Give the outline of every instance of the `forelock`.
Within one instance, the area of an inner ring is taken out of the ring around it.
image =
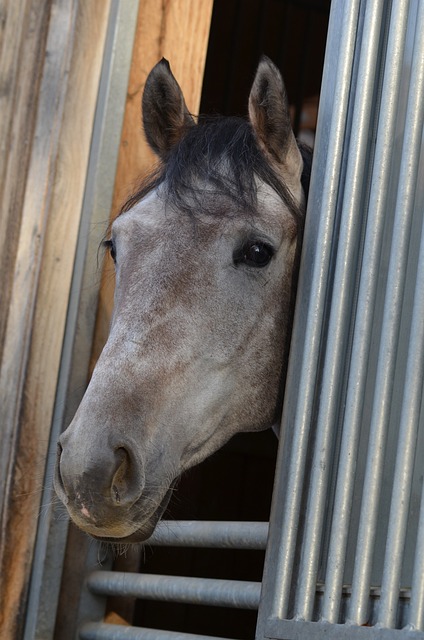
[[[198,125],[190,128],[182,139],[170,152],[164,164],[159,166],[143,183],[135,194],[128,199],[120,212],[127,211],[152,190],[158,188],[167,205],[192,215],[198,212],[213,216],[222,215],[224,209],[215,205],[223,200],[230,201],[233,206],[225,210],[247,214],[254,214],[257,209],[257,198],[258,178],[273,189],[291,212],[297,217],[302,215],[284,182],[267,160],[257,143],[250,123],[242,118],[216,116],[201,119]]]

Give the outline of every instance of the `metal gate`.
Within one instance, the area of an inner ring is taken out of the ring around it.
[[[424,157],[423,148],[424,84],[424,2],[412,0],[332,2],[314,167],[283,422],[277,475],[257,638],[424,638],[424,495],[422,491],[424,464],[424,420],[422,402],[424,363]]]
[[[99,623],[105,596],[115,594],[174,601],[259,609],[257,638],[424,638],[424,510],[422,486],[424,470],[424,416],[421,404],[424,364],[424,167],[423,138],[424,96],[424,3],[420,0],[333,0],[331,13],[306,230],[269,536],[267,523],[165,523],[160,526],[151,543],[160,544],[267,549],[263,584],[255,583],[138,575],[96,570],[88,575],[79,615],[81,640],[132,638],[188,638],[185,634]],[[32,611],[45,611],[27,624],[27,638],[41,637],[47,609],[40,604],[53,560],[33,575]],[[40,568],[47,544],[47,534],[39,539]]]

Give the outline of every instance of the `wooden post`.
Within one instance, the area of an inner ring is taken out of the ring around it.
[[[147,75],[155,64],[163,57],[167,58],[174,74],[183,91],[188,108],[192,114],[197,114],[199,109],[213,4],[213,0],[172,0],[172,2],[163,2],[159,0],[140,0],[140,6],[127,100],[115,186],[112,213],[113,218],[142,175],[147,173],[156,162],[155,156],[149,149],[142,133],[141,120],[141,99]],[[92,359],[95,364],[107,338],[113,302],[114,279],[112,262],[106,256],[103,274]]]
[[[0,542],[0,626],[2,640],[16,640],[22,636],[26,598],[39,510],[41,492],[62,344],[85,179],[109,9],[109,0],[3,0],[3,44],[0,65],[1,81],[7,79],[9,91],[2,95],[6,116],[0,125],[1,145],[9,153],[1,155],[0,173],[5,188],[0,192],[3,214],[0,224],[0,255],[7,258],[2,265],[2,283],[0,314],[0,425],[2,446],[0,450],[0,497],[1,519]]]

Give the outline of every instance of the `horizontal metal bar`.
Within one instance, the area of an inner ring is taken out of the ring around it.
[[[126,639],[133,640],[227,640],[222,638],[180,632],[160,630],[147,628],[128,627],[120,625],[101,623],[86,623],[80,630],[79,636],[81,640],[122,640]]]
[[[424,632],[412,631],[408,629],[400,630],[381,628],[376,627],[358,626],[350,624],[335,624],[324,622],[309,622],[298,620],[281,620],[273,618],[269,620],[265,632],[265,637],[277,640],[304,640],[306,637],[309,640],[322,640],[323,637],[327,640],[424,640]]]
[[[224,548],[258,550],[265,550],[267,541],[269,524],[265,522],[236,522],[204,521],[161,521],[150,539],[146,543],[153,546],[162,546]]]
[[[125,596],[162,601],[246,609],[257,609],[259,605],[261,583],[257,582],[186,577],[106,571],[95,571],[88,576],[87,585],[91,592],[104,596]]]

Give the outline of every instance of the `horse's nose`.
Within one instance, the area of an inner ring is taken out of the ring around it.
[[[58,452],[56,468],[56,488],[64,503],[73,502],[82,509],[88,509],[87,505],[91,505],[91,509],[98,507],[129,507],[139,499],[144,487],[144,475],[141,463],[130,446],[122,446],[110,447],[96,452],[83,450],[74,446],[62,437],[58,444]]]

